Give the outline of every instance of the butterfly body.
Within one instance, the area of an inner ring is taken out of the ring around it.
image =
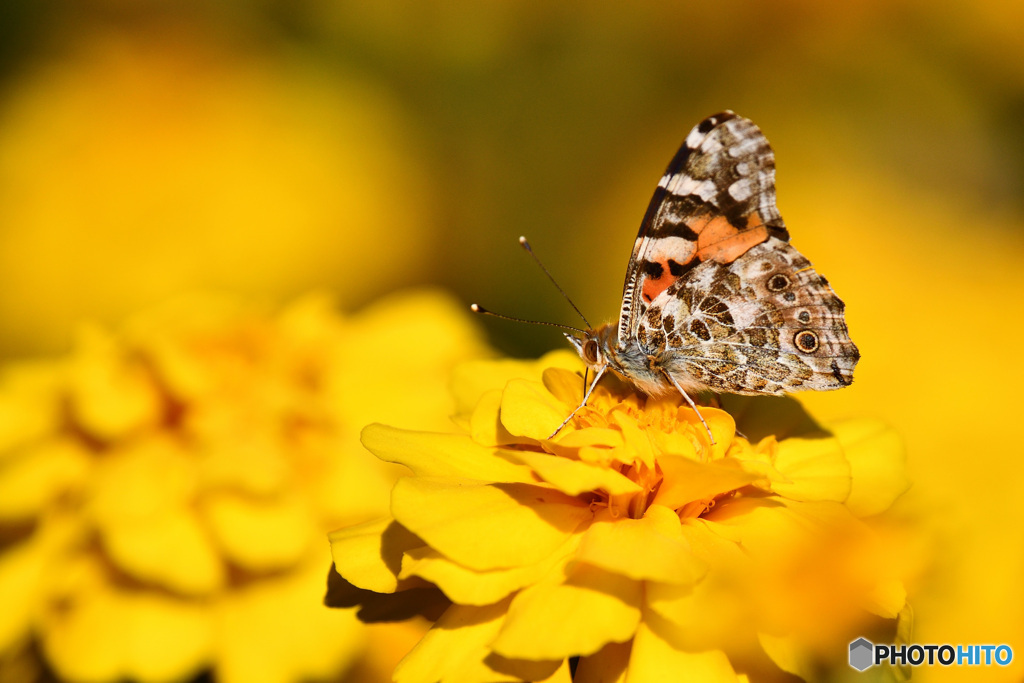
[[[788,242],[789,234],[775,205],[774,155],[762,133],[753,123],[728,111],[707,118],[690,132],[659,183],[643,221],[628,265],[619,322],[588,330],[582,337],[566,335],[598,379],[605,370],[612,370],[652,397],[679,392],[706,390],[744,394],[776,394],[805,390],[830,390],[849,386],[860,353],[847,334],[843,303],[805,257]]]

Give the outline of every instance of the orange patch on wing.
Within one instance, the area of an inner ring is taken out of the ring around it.
[[[720,215],[700,221],[698,225],[689,225],[698,234],[698,242],[697,257],[702,261],[712,260],[724,264],[731,263],[755,246],[767,240],[769,235],[767,228],[755,212],[746,216],[746,227],[738,227],[730,223],[725,217]]]
[[[668,288],[677,278],[670,273],[667,262],[661,262],[663,270],[661,276],[655,279],[648,276],[643,283],[642,292],[643,299],[649,303],[656,297]]]

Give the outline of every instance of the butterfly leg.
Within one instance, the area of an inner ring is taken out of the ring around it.
[[[548,438],[550,439],[557,435],[565,426],[577,413],[581,409],[586,405],[599,380],[605,371],[606,365],[595,372],[595,376],[586,392],[581,404],[575,408],[572,412],[554,431]]]
[[[673,386],[678,390],[689,405],[697,415],[707,432],[712,446],[717,445],[711,430],[697,406],[689,396],[675,380],[670,373],[664,371],[664,374]]]

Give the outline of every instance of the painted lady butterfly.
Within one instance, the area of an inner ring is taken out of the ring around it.
[[[618,324],[609,324],[567,337],[595,375],[579,408],[585,404],[604,372],[610,369],[653,397],[679,391],[699,416],[700,412],[687,392],[709,390],[742,394],[777,394],[807,390],[830,390],[849,386],[860,353],[850,338],[844,318],[844,304],[806,258],[788,243],[789,236],[775,203],[774,154],[762,132],[750,121],[729,111],[710,116],[691,130],[661,179],[642,222],[627,269]]]

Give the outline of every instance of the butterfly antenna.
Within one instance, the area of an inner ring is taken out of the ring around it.
[[[525,236],[519,236],[519,243],[530,255],[547,277],[581,318],[589,329],[593,327],[576,305],[559,285],[548,270],[539,259],[533,251]]]
[[[574,327],[550,322],[529,320],[496,313],[486,309],[474,303],[469,307],[473,312],[515,322],[550,326],[568,330],[581,334],[585,334],[584,330]]]

